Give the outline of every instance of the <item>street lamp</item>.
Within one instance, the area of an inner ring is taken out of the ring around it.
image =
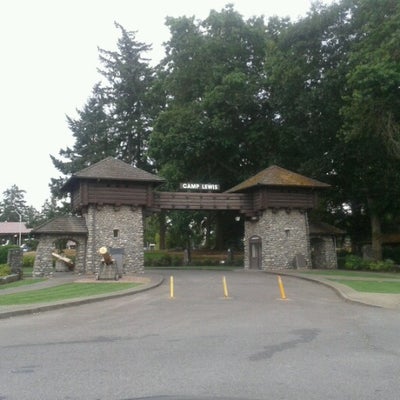
[[[18,211],[15,207],[15,210],[19,217],[19,238],[18,245],[21,246],[21,239],[22,223],[22,214],[18,212]]]

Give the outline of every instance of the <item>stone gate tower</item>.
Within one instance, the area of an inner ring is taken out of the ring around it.
[[[312,268],[310,237],[312,232],[308,215],[309,211],[316,207],[318,200],[318,194],[320,190],[329,187],[329,185],[293,172],[277,166],[271,166],[229,190],[230,193],[243,193],[251,198],[253,206],[252,212],[245,221],[245,268],[252,269],[272,269],[295,268],[299,267],[306,268]]]
[[[142,271],[144,263],[143,254],[143,209],[150,204],[154,189],[158,185],[165,181],[161,178],[137,168],[133,168],[128,164],[114,158],[108,157],[102,161],[82,170],[71,177],[68,182],[64,185],[63,189],[71,194],[71,205],[73,210],[81,214],[85,219],[88,232],[86,248],[85,273],[95,272],[98,267],[99,261],[98,249],[104,246],[114,249],[119,249],[124,257],[124,273],[128,273]]]
[[[35,233],[40,239],[34,270],[36,276],[50,275],[49,271],[52,271],[51,258],[51,240],[68,238],[78,243],[78,254],[84,254],[76,262],[75,268],[76,272],[90,274],[98,271],[101,260],[99,249],[104,246],[120,253],[123,259],[123,274],[129,274],[143,271],[144,265],[143,242],[143,210],[151,204],[154,188],[165,181],[161,178],[116,159],[109,157],[84,169],[73,175],[63,187],[63,191],[70,193],[72,210],[76,216],[70,216],[68,225],[63,227],[65,219],[57,219],[35,229]],[[83,239],[67,229],[71,226],[84,225],[85,230],[81,229],[80,233],[86,234]],[[43,247],[43,242],[48,244]]]

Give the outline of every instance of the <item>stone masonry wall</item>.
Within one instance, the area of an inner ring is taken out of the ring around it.
[[[296,264],[295,260],[297,255],[300,255],[304,262],[304,267],[311,268],[310,254],[309,231],[307,213],[297,210],[268,210],[263,212],[258,221],[245,221],[245,268],[249,269],[249,239],[253,236],[257,235],[261,237],[262,241],[262,270],[275,269],[294,268]]]
[[[48,234],[40,236],[35,258],[33,270],[33,277],[48,277],[52,276],[54,272],[53,263],[53,258],[52,254],[55,250],[55,241],[62,239],[68,239],[73,240],[76,244],[75,273],[83,273],[84,271],[86,248],[86,236],[80,235],[50,235]]]
[[[41,235],[36,251],[35,260],[33,270],[33,277],[53,276],[53,260],[52,253],[54,250],[54,244],[55,237],[50,235]]]
[[[123,274],[130,274],[138,272],[143,272],[144,268],[143,235],[143,214],[141,208],[133,208],[129,206],[114,207],[110,205],[104,206],[90,206],[87,213],[84,214],[88,231],[88,235],[86,261],[86,273],[90,274],[94,274],[99,271],[101,264],[102,258],[99,253],[99,249],[104,246],[108,248],[120,248],[124,249],[124,257]]]
[[[326,236],[318,238],[312,238],[311,241],[313,268],[335,269],[338,267],[337,261],[336,246],[334,238],[329,236]]]
[[[15,249],[10,249],[8,252],[7,259],[7,263],[10,267],[13,274],[18,272],[22,269],[23,259],[23,252],[21,248],[13,248]]]

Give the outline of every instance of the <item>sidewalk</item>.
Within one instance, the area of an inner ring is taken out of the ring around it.
[[[307,274],[303,272],[294,270],[283,270],[281,271],[274,271],[270,273],[282,276],[290,276],[322,284],[333,289],[340,296],[347,301],[377,307],[400,310],[400,294],[391,294],[375,293],[359,292],[346,285],[340,283],[335,280],[333,276],[330,280],[327,276],[323,276],[309,272]],[[393,278],[382,278],[381,281],[389,281],[400,282],[400,275],[399,279]],[[346,277],[342,278],[346,280],[360,280],[360,278]],[[369,278],[364,278],[363,276],[362,280],[368,280]],[[376,280],[376,278],[370,278],[372,279]]]
[[[128,280],[124,277],[117,282],[138,282],[143,283],[139,286],[129,289],[102,295],[86,297],[76,299],[72,299],[49,303],[43,303],[24,305],[0,306],[0,319],[7,318],[14,316],[28,314],[32,314],[55,309],[62,308],[84,304],[130,295],[137,293],[146,291],[156,287],[162,284],[164,277],[160,275],[152,273],[144,273],[139,275],[135,276]],[[81,276],[68,272],[56,272],[54,276],[44,281],[29,285],[6,289],[0,289],[0,296],[8,294],[24,292],[59,286],[63,284],[88,280],[95,282],[111,282],[109,281],[97,281],[92,277]]]

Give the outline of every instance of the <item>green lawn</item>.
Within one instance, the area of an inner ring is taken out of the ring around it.
[[[140,283],[99,283],[69,283],[54,287],[12,294],[0,295],[0,306],[30,304],[50,302],[81,298],[88,296],[93,296],[115,292],[135,287],[142,284]]]
[[[396,294],[400,294],[400,273],[371,272],[365,271],[342,270],[338,269],[336,270],[311,270],[301,272],[307,275],[318,275],[339,283],[346,285],[359,292]]]
[[[346,285],[359,292],[377,293],[396,294],[400,294],[400,281],[371,281],[355,280],[335,279],[336,282]]]
[[[45,278],[37,279],[24,278],[24,279],[9,283],[1,285],[0,286],[0,291],[3,289],[7,289],[11,288],[16,287],[31,285],[37,283],[42,282],[46,280]]]
[[[396,273],[374,272],[364,271],[344,270],[337,269],[333,270],[317,270],[301,271],[305,274],[322,275],[332,277],[338,276],[339,277],[348,277],[365,278],[382,279],[380,278],[399,279],[400,281],[400,273]]]

